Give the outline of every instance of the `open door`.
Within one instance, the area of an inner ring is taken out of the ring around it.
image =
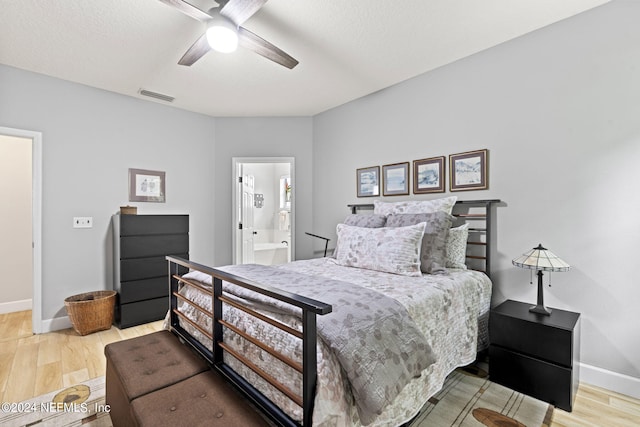
[[[240,221],[238,227],[240,231],[242,242],[242,256],[238,263],[245,264],[254,263],[254,237],[256,233],[254,229],[254,176],[246,174],[242,174],[239,178],[239,186],[241,193],[240,216]]]
[[[250,263],[267,264],[283,263],[294,259],[294,211],[295,207],[294,198],[294,159],[289,157],[285,158],[261,157],[257,158],[233,158],[233,213],[232,224],[234,236],[232,240],[233,264],[246,264]]]
[[[23,144],[31,144],[31,232],[31,242],[26,242],[27,246],[31,246],[31,262],[32,276],[29,285],[25,284],[24,286],[32,286],[31,298],[7,305],[11,308],[7,311],[26,310],[30,308],[32,312],[32,331],[37,334],[48,331],[43,331],[42,307],[42,138],[42,133],[33,131],[0,127],[0,135],[7,137],[19,139]]]

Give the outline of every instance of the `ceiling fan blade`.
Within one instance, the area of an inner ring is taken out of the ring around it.
[[[243,23],[259,10],[268,0],[228,0],[220,4],[220,14],[229,19],[237,26],[239,26]]]
[[[184,14],[200,21],[205,22],[211,19],[211,16],[207,13],[196,7],[182,0],[159,0],[163,3],[173,7],[177,9]]]
[[[294,68],[299,62],[295,59],[280,49],[253,33],[240,26],[238,29],[239,43],[242,47],[246,48],[266,58],[290,69]]]
[[[206,33],[205,33],[191,46],[178,62],[179,65],[190,66],[192,65],[208,52],[211,48],[207,40]]]

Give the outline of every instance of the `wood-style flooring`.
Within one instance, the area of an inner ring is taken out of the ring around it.
[[[0,314],[0,402],[18,402],[100,376],[105,375],[106,364],[104,354],[104,346],[109,343],[150,333],[161,329],[162,321],[155,322],[122,330],[115,328],[80,337],[73,329],[69,329],[37,335],[31,334],[31,310],[7,314]],[[550,427],[635,427],[640,425],[640,400],[586,384],[581,383],[576,398],[573,411],[569,413],[555,408]]]
[[[82,382],[92,378],[105,375],[106,363],[104,348],[109,343],[150,333],[161,329],[162,321],[155,322],[121,330],[113,326],[108,330],[82,336],[78,335],[72,328],[38,335],[32,334],[31,310],[6,314],[0,314],[0,401],[13,403],[21,401]]]

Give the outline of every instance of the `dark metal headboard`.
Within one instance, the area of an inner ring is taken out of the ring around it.
[[[469,268],[484,272],[487,276],[491,277],[491,263],[492,253],[495,253],[494,224],[494,220],[492,216],[493,211],[492,206],[500,202],[500,199],[490,199],[486,200],[465,200],[457,201],[453,210],[453,215],[455,219],[453,226],[459,226],[466,222],[470,222],[469,231],[469,238],[467,242],[467,264]],[[356,213],[361,210],[370,210],[374,209],[374,204],[349,204],[352,213]]]

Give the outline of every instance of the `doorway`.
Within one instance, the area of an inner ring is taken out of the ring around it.
[[[0,127],[0,142],[11,140],[23,144],[29,144],[31,177],[30,189],[31,229],[31,242],[22,242],[31,247],[31,267],[32,276],[31,283],[26,285],[32,288],[30,307],[24,309],[32,309],[32,329],[34,333],[42,333],[42,309],[41,305],[42,283],[41,271],[42,271],[41,235],[42,213],[42,133],[25,130]]]
[[[232,226],[234,231],[233,244],[233,264],[244,264],[253,263],[267,265],[286,263],[293,260],[295,256],[294,221],[295,210],[294,157],[257,157],[255,158],[233,158],[233,202]]]

